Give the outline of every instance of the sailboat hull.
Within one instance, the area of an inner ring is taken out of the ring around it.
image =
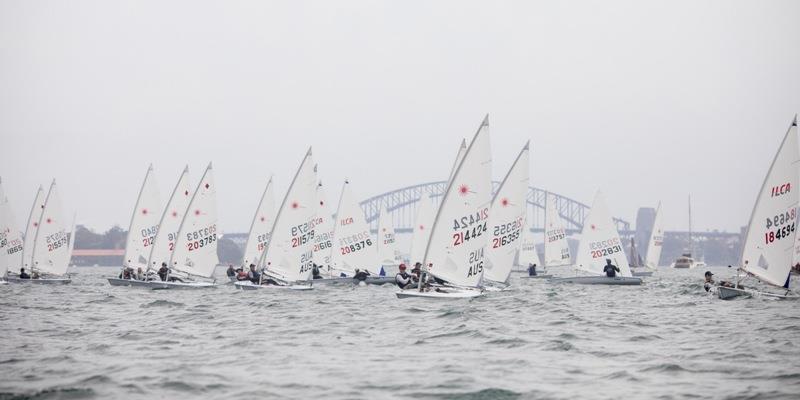
[[[342,278],[330,278],[314,279],[313,282],[315,284],[346,284],[348,285],[359,284],[360,281],[349,277]],[[375,285],[391,284],[395,284],[395,277],[369,277],[365,279],[363,283]]]
[[[258,290],[262,289],[269,290],[284,290],[305,291],[314,289],[311,285],[258,285],[248,281],[243,281],[234,283],[235,287],[239,289],[246,290]]]
[[[119,286],[136,287],[153,288],[161,285],[164,281],[144,281],[128,279],[114,278],[106,278],[111,286]]]
[[[72,283],[70,278],[51,278],[29,279],[22,279],[15,277],[7,277],[6,279],[8,283],[32,284],[47,285],[60,285]]]
[[[520,278],[527,279],[548,279],[553,278],[553,275],[551,274],[540,274],[536,275],[532,275],[534,276],[529,275],[525,275],[520,277]]]
[[[157,290],[167,289],[170,290],[179,290],[202,289],[214,288],[218,286],[216,283],[206,282],[176,282],[153,282],[152,281],[153,285],[152,289]]]
[[[479,297],[484,295],[483,290],[473,289],[445,288],[441,288],[436,290],[419,292],[421,291],[414,289],[396,291],[396,295],[399,299],[410,298],[446,299],[465,299]]]
[[[724,300],[728,300],[740,297],[769,298],[783,300],[796,300],[800,299],[800,296],[787,294],[784,295],[766,292],[762,292],[750,289],[735,288],[722,286],[718,286],[717,289],[718,298]]]
[[[578,276],[580,277],[558,278],[553,278],[548,280],[549,283],[569,283],[578,284],[601,285],[641,285],[642,281],[639,277],[617,277],[611,278],[603,276]]]

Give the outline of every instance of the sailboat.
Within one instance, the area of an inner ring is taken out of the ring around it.
[[[187,165],[182,172],[163,211],[159,220],[156,235],[150,247],[150,252],[148,258],[148,269],[154,271],[158,271],[161,266],[168,267],[168,263],[175,246],[178,230],[191,198],[189,179],[189,170]]]
[[[260,281],[256,284],[247,281],[235,283],[236,287],[243,289],[275,289],[308,290],[312,289],[310,282],[313,264],[313,250],[315,230],[319,220],[317,214],[316,168],[313,162],[311,148],[309,148],[298,169],[276,215],[267,246],[261,256],[258,264],[261,269]]]
[[[438,298],[469,298],[483,295],[482,285],[488,234],[487,229],[492,197],[491,166],[491,157],[488,116],[483,121],[466,151],[447,186],[433,224],[424,257],[423,275],[418,289],[401,290],[395,294],[400,298],[413,297]]]
[[[246,272],[249,271],[251,265],[255,267],[261,255],[266,248],[275,218],[274,192],[271,177],[264,190],[260,199],[253,218],[245,244],[242,261],[239,266]],[[236,277],[230,277],[231,281],[236,281]]]
[[[566,278],[553,278],[548,282],[561,283],[623,285],[641,285],[641,278],[633,277],[626,258],[623,245],[607,207],[602,193],[598,190],[589,214],[584,223],[581,239],[576,257],[576,268],[591,275]],[[620,269],[616,277],[610,278],[604,275],[604,269],[608,259]]]
[[[417,201],[419,205],[417,209],[417,213],[415,217],[415,223],[412,234],[411,247],[408,262],[413,265],[419,263],[421,267],[432,226],[436,211],[431,201],[430,197],[423,194]],[[449,184],[467,149],[466,141],[462,139],[453,165],[447,180]]]
[[[694,248],[692,234],[692,227],[691,204],[691,198],[689,195],[688,208],[688,219],[689,223],[688,228],[689,248],[687,252],[685,252],[673,262],[672,267],[678,269],[692,269],[699,266],[705,266],[704,262],[696,260],[692,257]]]
[[[637,250],[635,243],[635,238],[631,237],[630,241],[630,245],[629,266],[631,270],[632,276],[643,277],[652,276],[652,271],[644,270],[644,263],[640,255]]]
[[[9,270],[19,268],[22,262],[22,256],[24,244],[23,238],[20,231],[18,230],[11,205],[8,199],[3,192],[1,182],[0,183],[0,279],[5,278]],[[6,283],[5,279],[1,279],[0,282]]]
[[[206,281],[211,278],[218,263],[217,251],[219,234],[217,226],[218,221],[216,191],[216,187],[213,177],[212,163],[209,163],[192,196],[180,224],[169,263],[170,269],[166,281],[162,282],[163,288],[174,289],[189,289],[214,287],[217,283]],[[173,280],[169,277],[179,278]]]
[[[484,283],[488,287],[508,287],[508,281],[514,261],[514,257],[519,250],[525,226],[526,214],[526,199],[529,182],[529,143],[526,143],[501,183],[492,200],[488,226],[490,233],[484,272]]]
[[[633,276],[652,276],[653,272],[657,269],[662,249],[664,236],[661,214],[661,205],[660,201],[657,207],[651,232],[649,238],[643,266],[637,263],[635,267],[631,265]],[[638,257],[634,249],[634,244],[632,240],[632,252]],[[640,259],[636,258],[637,262]]]
[[[342,190],[334,224],[332,258],[332,272],[340,278],[332,278],[332,282],[343,279],[352,282],[357,269],[367,271],[370,275],[363,281],[373,284],[394,283],[394,277],[386,277],[381,274],[382,266],[379,258],[377,242],[372,237],[362,209],[356,201],[350,187],[349,181],[345,180]],[[314,283],[322,283],[330,280],[321,280],[317,279]]]
[[[537,251],[535,237],[529,226],[527,218],[526,220],[525,227],[522,233],[522,239],[518,253],[516,265],[525,273],[521,278],[531,278],[535,279],[550,278],[553,276],[546,273],[537,273],[537,275],[529,275],[527,269],[532,265],[542,266],[543,264]]]
[[[378,222],[378,229],[377,233],[379,262],[387,275],[395,275],[399,263],[396,256],[396,234],[391,214],[387,211],[386,207],[382,204]]]
[[[123,269],[136,270],[140,268],[146,271],[148,267],[148,258],[159,228],[159,211],[161,207],[159,192],[151,164],[148,168],[133,210],[126,241],[125,254],[123,258]],[[121,275],[119,278],[108,278],[109,283],[113,286],[141,286],[133,279],[122,279]]]
[[[742,250],[739,270],[746,274],[744,278],[753,277],[774,287],[786,290],[784,294],[776,294],[743,287],[741,284],[744,279],[737,279],[733,287],[717,286],[719,299],[729,299],[744,295],[751,296],[798,299],[800,297],[789,292],[790,277],[796,233],[798,203],[800,199],[796,186],[800,183],[798,169],[800,162],[800,149],[798,139],[797,116],[793,121],[785,136],[761,187],[752,212]]]
[[[545,218],[544,245],[544,266],[545,268],[569,265],[571,260],[570,248],[567,239],[566,230],[564,229],[562,220],[556,208],[555,201],[551,199],[550,195],[546,193]]]
[[[30,252],[30,267],[25,270],[30,273],[32,279],[21,279],[18,274],[16,277],[7,276],[7,281],[18,283],[53,284],[66,284],[71,282],[70,278],[66,276],[69,261],[71,257],[69,239],[66,229],[66,222],[62,217],[61,203],[55,179],[53,181],[42,206],[38,205],[39,197],[38,193],[32,212],[32,216],[38,214],[38,222],[33,225],[35,229],[31,232],[32,236],[32,244]],[[40,206],[41,213],[35,209]],[[23,264],[27,263],[23,255]]]
[[[331,266],[331,259],[333,244],[333,218],[329,211],[323,186],[321,182],[319,182],[316,189],[316,209],[317,223],[315,230],[313,252],[313,262],[320,270],[324,270],[330,279],[332,273]]]

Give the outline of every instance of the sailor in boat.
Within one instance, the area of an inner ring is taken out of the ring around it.
[[[613,265],[610,259],[606,259],[606,264],[603,271],[606,275],[607,277],[612,278],[616,277],[616,273],[621,271],[620,270],[616,265]]]
[[[421,264],[420,262],[416,262],[413,269],[412,268],[411,274],[414,281],[414,282],[418,282],[420,280],[421,272]]]
[[[354,279],[360,281],[365,281],[369,275],[368,271],[365,270],[355,269],[355,274],[353,278]]]
[[[135,279],[138,280],[142,281],[145,280],[145,275],[141,267],[138,267],[136,272]]]
[[[704,275],[704,288],[706,292],[710,291],[711,289],[716,283],[713,278],[714,274],[707,270]],[[729,282],[725,281],[720,281],[718,285],[725,287],[735,287],[735,285]],[[744,286],[740,285],[739,284],[739,288],[744,289]]]
[[[247,275],[247,277],[252,283],[257,284],[261,281],[261,275],[256,269],[256,265],[254,264],[250,264],[249,269],[250,267],[250,270]]]
[[[234,277],[236,276],[236,272],[232,264],[229,264],[229,266],[227,270],[226,271],[226,276],[230,278]]]
[[[22,279],[31,279],[30,275],[26,273],[25,268],[21,268],[20,271],[19,278]]]
[[[239,268],[238,270],[237,268],[237,273],[236,277],[237,281],[244,281],[248,280],[248,273],[246,272],[241,268]]]
[[[133,269],[129,267],[125,267],[121,273],[119,277],[121,279],[129,280],[133,279]]]
[[[399,271],[396,275],[395,279],[396,283],[400,289],[404,289],[412,287],[414,283],[413,276],[406,272],[406,265],[401,263],[399,266]]]
[[[321,279],[323,278],[320,272],[320,270],[319,265],[318,265],[315,263],[313,263],[312,270],[312,279]]]
[[[162,281],[166,281],[169,273],[169,269],[166,262],[162,262],[161,267],[158,271],[158,275]]]
[[[537,276],[537,272],[536,269],[537,265],[533,263],[531,263],[530,265],[529,263],[528,272],[529,276]]]
[[[40,275],[39,275],[38,271],[35,271],[34,269],[31,279],[40,279]]]

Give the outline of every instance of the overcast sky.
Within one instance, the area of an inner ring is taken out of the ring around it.
[[[342,180],[348,176],[359,199],[413,184],[446,179],[461,137],[471,138],[485,113],[490,114],[494,177],[500,180],[526,140],[531,140],[531,184],[590,204],[596,189],[604,190],[612,213],[633,222],[637,208],[663,202],[666,228],[686,230],[687,194],[692,194],[695,228],[734,230],[747,223],[759,187],[793,115],[800,110],[800,1],[550,1],[546,2],[330,1],[0,1],[0,177],[22,228],[37,186],[58,179],[66,213],[76,209],[79,222],[102,231],[116,223],[126,227],[147,166],[153,162],[165,202],[184,164],[189,164],[194,185],[209,161],[214,163],[222,230],[246,231],[265,182],[274,174],[278,204],[307,147],[311,145],[330,199],[337,199]]]

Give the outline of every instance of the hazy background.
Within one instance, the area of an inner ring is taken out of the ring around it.
[[[756,193],[793,115],[800,110],[800,1],[553,1],[547,2],[313,1],[130,1],[0,1],[0,175],[22,228],[37,186],[58,179],[66,213],[78,211],[78,222],[103,231],[115,223],[126,227],[147,165],[153,161],[165,203],[183,165],[189,163],[194,185],[208,161],[214,162],[222,230],[246,231],[267,178],[274,173],[279,202],[307,147],[312,144],[329,199],[337,200],[342,180],[348,176],[359,199],[416,183],[446,179],[461,137],[471,137],[486,112],[490,114],[495,177],[500,180],[526,140],[532,140],[532,184],[589,203],[596,189],[603,188],[613,213],[633,222],[637,207],[663,202],[667,229],[686,229],[686,197],[692,193],[695,228],[736,230],[747,222]]]

